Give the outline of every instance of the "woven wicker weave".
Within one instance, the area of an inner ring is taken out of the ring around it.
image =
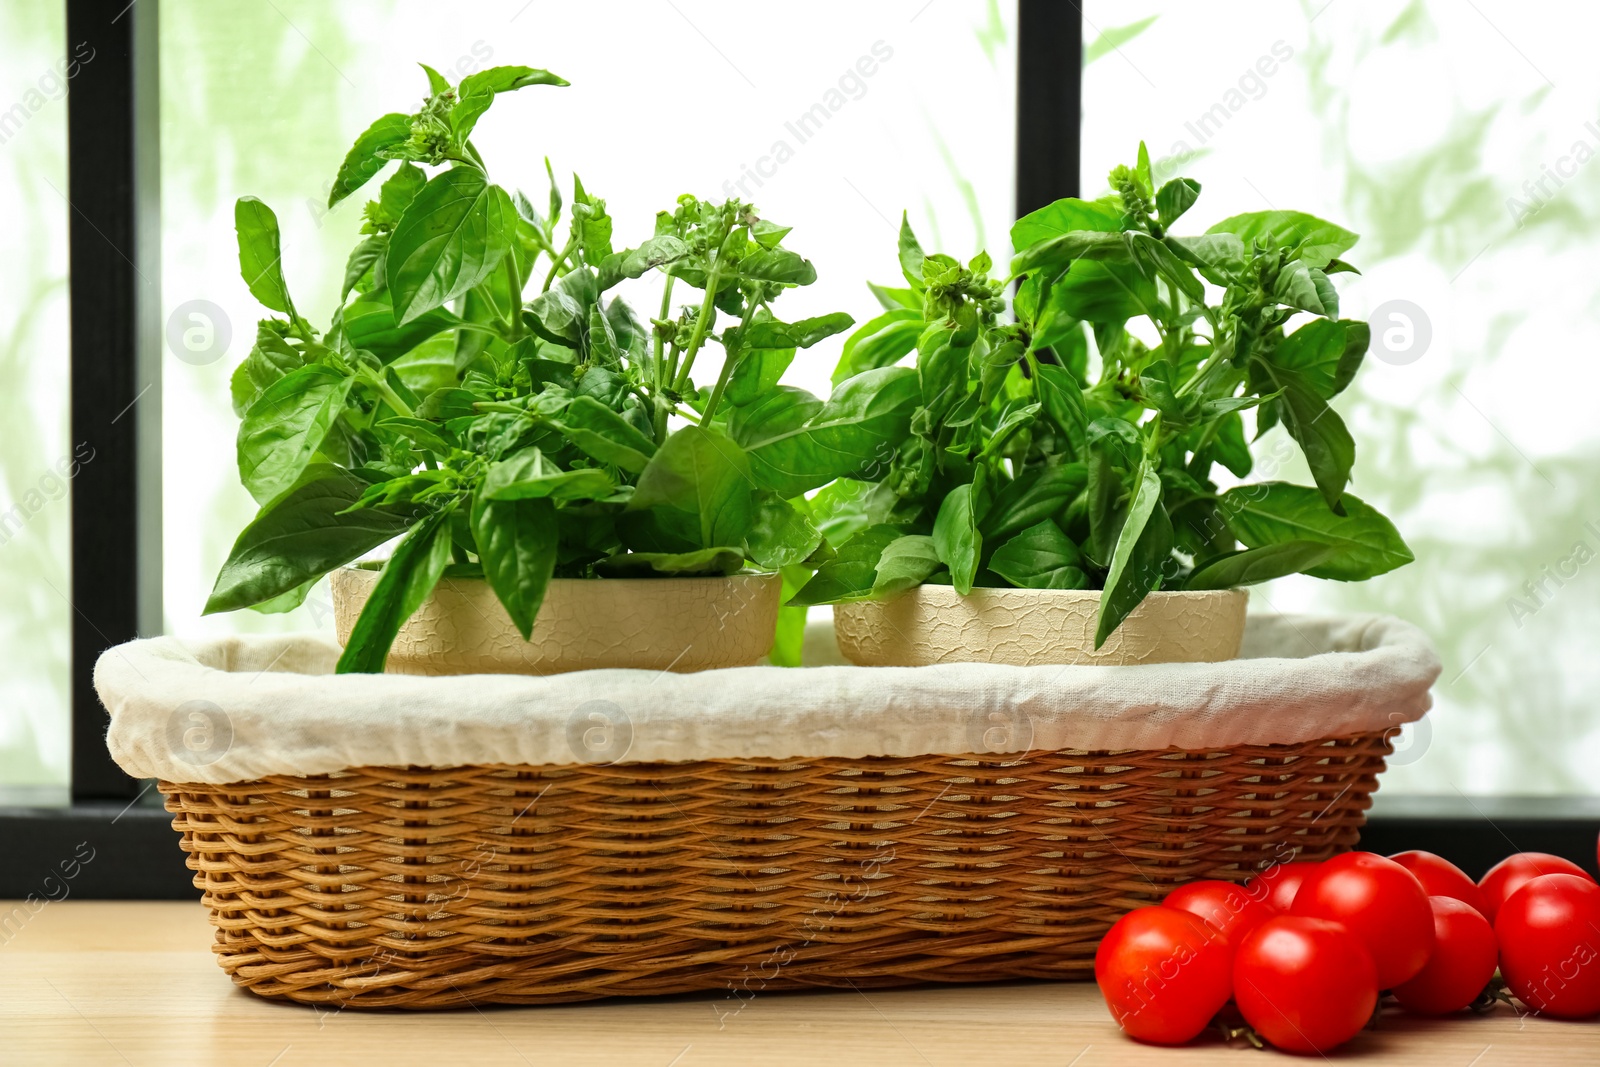
[[[161,784],[217,933],[215,950],[234,981],[264,996],[348,1007],[437,1007],[475,1003],[542,1003],[719,988],[741,1001],[760,991],[797,987],[1090,977],[1097,940],[1118,916],[1193,878],[1243,879],[1276,859],[1321,858],[1354,845],[1389,746],[1380,734],[1219,752],[1034,753],[1014,761],[946,756],[554,767],[368,768],[319,777],[281,777],[224,786]]]

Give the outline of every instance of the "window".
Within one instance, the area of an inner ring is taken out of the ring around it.
[[[1397,614],[1427,628],[1445,661],[1432,714],[1400,739],[1383,791],[1434,794],[1571,794],[1592,791],[1600,750],[1599,667],[1590,647],[1599,618],[1600,431],[1583,401],[1596,386],[1592,305],[1600,293],[1587,253],[1600,231],[1600,173],[1585,166],[1600,149],[1593,119],[1596,75],[1578,46],[1598,18],[1593,11],[1545,12],[1504,3],[1414,3],[1405,6],[1246,3],[1219,20],[1208,6],[1164,2],[1086,4],[1084,188],[1099,191],[1110,165],[1129,159],[1142,136],[1165,176],[1181,172],[1205,186],[1203,225],[1238,212],[1284,207],[1310,211],[1365,235],[1349,256],[1364,273],[1341,286],[1347,315],[1371,319],[1374,343],[1344,408],[1359,446],[1353,491],[1393,518],[1416,553],[1417,562],[1372,581],[1346,586],[1296,576],[1257,590],[1256,607],[1286,611],[1371,611]],[[1290,466],[1286,479],[1310,484],[1303,466]]]
[[[48,5],[8,5],[0,15],[0,49],[5,55],[0,121],[0,199],[9,234],[0,274],[8,309],[0,334],[0,455],[0,587],[6,590],[7,607],[0,614],[0,640],[6,649],[7,668],[0,675],[0,792],[12,798],[41,803],[64,803],[69,775],[70,734],[69,701],[70,627],[69,482],[84,461],[92,461],[92,451],[77,452],[68,430],[68,356],[66,95],[68,79],[83,62],[93,62],[92,49],[76,51],[67,40],[63,7]]]
[[[0,810],[0,846],[20,860],[0,872],[0,895],[22,896],[65,839],[92,841],[100,857],[74,885],[80,897],[192,896],[154,792],[110,764],[89,672],[101,650],[138,635],[329,627],[326,592],[286,615],[199,616],[219,564],[254,509],[235,474],[228,376],[250,346],[259,309],[238,279],[231,209],[238,194],[257,194],[278,211],[290,287],[321,322],[360,209],[324,207],[330,175],[367,118],[422,96],[418,57],[459,75],[493,63],[528,62],[565,74],[572,88],[530,90],[494,110],[480,138],[490,162],[527,182],[548,155],[569,202],[573,167],[620,221],[638,230],[678,192],[745,196],[794,229],[821,280],[793,297],[797,314],[843,308],[862,320],[877,310],[864,280],[893,281],[902,210],[928,248],[1006,261],[1013,213],[1079,190],[1093,196],[1144,136],[1162,168],[1199,178],[1215,216],[1283,203],[1320,213],[1367,233],[1345,300],[1385,341],[1350,408],[1362,453],[1357,491],[1396,517],[1420,557],[1415,565],[1358,587],[1286,580],[1259,592],[1269,610],[1382,610],[1415,619],[1438,638],[1447,664],[1435,716],[1397,752],[1368,841],[1372,848],[1437,847],[1470,868],[1501,848],[1488,823],[1524,847],[1588,856],[1593,828],[1579,821],[1585,769],[1600,755],[1600,721],[1585,700],[1600,682],[1584,642],[1595,621],[1597,433],[1582,401],[1594,372],[1583,347],[1594,286],[1581,253],[1600,216],[1589,160],[1600,151],[1593,74],[1568,11],[1560,25],[1506,4],[1290,7],[1258,2],[1227,17],[1162,0],[1139,4],[904,0],[874,6],[825,0],[801,10],[706,0],[627,6],[628,28],[595,47],[591,11],[503,0],[445,20],[423,3],[167,0],[122,8],[68,0],[63,7],[10,5],[0,17],[8,74],[0,109],[0,198],[16,238],[1,271],[14,299],[0,349],[0,579],[10,596],[0,613],[0,784],[11,807]],[[824,392],[832,368],[819,356],[794,368],[798,384]],[[1556,793],[1556,803],[1483,795]]]

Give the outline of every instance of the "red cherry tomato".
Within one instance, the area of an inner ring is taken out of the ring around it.
[[[1519,852],[1508,857],[1490,869],[1479,882],[1487,909],[1484,913],[1491,923],[1496,922],[1498,910],[1511,895],[1533,878],[1551,874],[1562,874],[1580,877],[1593,882],[1592,878],[1579,866],[1559,856],[1535,852]]]
[[[1234,998],[1244,1019],[1266,1040],[1283,1050],[1302,1053],[1327,1053],[1359,1032],[1369,1022],[1377,1002],[1378,985],[1374,963],[1361,942],[1336,923],[1296,916],[1278,916],[1264,923],[1244,939],[1235,955],[1233,971]]]
[[[1278,913],[1287,913],[1301,885],[1309,873],[1321,866],[1319,862],[1305,861],[1274,865],[1255,878],[1246,882],[1243,888],[1247,895],[1264,903]]]
[[[1396,987],[1393,992],[1403,1006],[1416,1013],[1440,1015],[1459,1011],[1475,1001],[1494,974],[1498,963],[1497,943],[1493,930],[1481,913],[1463,901],[1449,896],[1434,895],[1429,897],[1434,923],[1435,947],[1425,967],[1412,979]]]
[[[1500,947],[1500,971],[1512,993],[1534,1010],[1554,1017],[1576,1019],[1600,1014],[1600,887],[1591,879],[1555,873],[1528,880],[1500,905],[1494,928]]]
[[[1444,896],[1462,901],[1485,917],[1489,916],[1482,891],[1459,867],[1437,855],[1427,851],[1405,851],[1388,857],[1412,873],[1430,896]]]
[[[1223,936],[1203,920],[1186,911],[1160,906],[1139,908],[1122,917],[1106,934],[1095,955],[1095,979],[1117,1024],[1133,1038],[1159,1044],[1181,1044],[1200,1034],[1230,997],[1230,950]]]
[[[1222,933],[1232,947],[1236,947],[1253,929],[1274,916],[1274,911],[1265,904],[1248,896],[1238,885],[1218,880],[1200,880],[1173,889],[1163,901],[1163,906],[1183,910],[1207,920]]]
[[[1290,914],[1336,922],[1347,928],[1367,950],[1376,966],[1378,987],[1387,991],[1416,976],[1425,966],[1434,944],[1433,914],[1426,893],[1415,876],[1395,862],[1372,853],[1352,852],[1330,858],[1306,878],[1295,898]]]

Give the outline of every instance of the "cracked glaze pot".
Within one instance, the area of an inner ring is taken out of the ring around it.
[[[1056,664],[1124,665],[1169,662],[1212,662],[1236,658],[1242,638],[1249,595],[1242,590],[1153,592],[1146,597],[1097,651],[1093,646],[1101,592],[1094,590],[975,589],[964,598],[950,586],[922,585],[890,600],[839,604],[834,607],[835,633],[841,653],[851,662],[865,666],[916,666],[956,662],[980,662],[1024,666]]]
[[[386,664],[388,673],[431,675],[482,673],[549,674],[597,668],[633,668],[682,672],[755,664],[768,652],[773,639],[781,591],[781,577],[773,573],[721,577],[638,579],[552,579],[529,641],[524,641],[488,584],[480,579],[445,578],[398,632]],[[344,567],[331,574],[337,636],[343,646],[378,577],[378,571]]]

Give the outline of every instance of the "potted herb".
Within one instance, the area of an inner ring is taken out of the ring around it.
[[[1196,237],[1172,232],[1201,192],[1198,182],[1178,177],[1155,189],[1143,144],[1136,165],[1111,172],[1112,194],[1096,200],[1062,199],[1015,223],[1011,279],[992,279],[985,254],[964,265],[945,255],[926,255],[903,223],[899,257],[909,288],[874,288],[886,310],[847,339],[838,375],[894,364],[914,352],[919,395],[911,433],[871,480],[841,480],[812,502],[837,552],[798,593],[797,604],[833,604],[841,649],[856,662],[910,664],[970,659],[1012,663],[1198,661],[1236,656],[1247,601],[1240,587],[1297,572],[1348,582],[1369,578],[1411,561],[1411,553],[1389,520],[1347,491],[1356,448],[1330,401],[1350,384],[1369,344],[1367,324],[1341,318],[1332,275],[1355,269],[1340,258],[1358,239],[1349,230],[1296,211],[1265,211],[1227,218]],[[1237,481],[1252,474],[1249,425],[1257,436],[1280,423],[1305,455],[1315,486],[1269,481],[1221,488],[1219,466]],[[1019,282],[1006,320],[1009,283]]]
[[[384,115],[360,136],[339,169],[328,203],[350,196],[397,162],[365,209],[363,238],[350,254],[330,328],[318,332],[295,305],[281,271],[277,220],[265,203],[244,197],[236,213],[241,268],[251,291],[272,312],[233,379],[240,477],[261,507],[225,561],[206,610],[288,611],[331,571],[346,673],[382,671],[393,645],[392,670],[549,672],[601,665],[689,669],[755,661],[772,643],[784,569],[818,553],[823,540],[797,497],[859,467],[844,450],[821,447],[843,432],[889,440],[909,425],[912,391],[865,415],[882,383],[854,387],[833,405],[777,384],[796,351],[852,326],[841,313],[784,323],[771,310],[783,290],[815,281],[812,264],[782,244],[788,232],[737,199],[715,204],[684,195],[634,248],[617,248],[607,207],[575,178],[568,215],[552,173],[546,211],[494,181],[470,134],[500,93],[567,82],[541,69],[502,66],[468,76],[455,87],[426,66],[430,92],[418,113]],[[655,271],[664,277],[658,315],[646,326],[616,290]],[[370,570],[345,566],[398,537],[388,561]],[[715,367],[714,385],[697,386],[693,373]]]

